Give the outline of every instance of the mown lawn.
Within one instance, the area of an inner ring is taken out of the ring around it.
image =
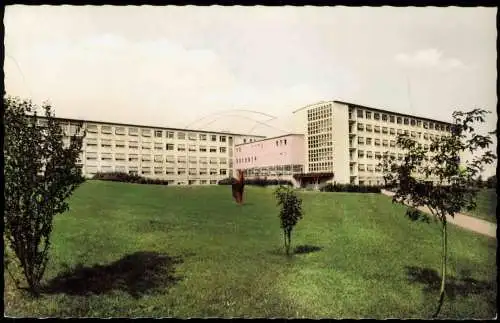
[[[484,189],[479,191],[477,195],[477,201],[476,199],[477,207],[470,211],[464,211],[464,214],[470,215],[477,218],[485,220],[491,222],[497,223],[496,215],[497,201],[498,201],[497,196],[496,189]]]
[[[405,208],[392,204],[389,197],[373,194],[301,192],[305,215],[294,231],[291,243],[302,251],[290,257],[283,256],[282,233],[271,188],[246,187],[246,205],[239,207],[232,201],[229,187],[169,187],[88,181],[77,190],[70,200],[71,210],[56,219],[53,235],[52,258],[45,276],[47,288],[42,298],[34,300],[16,291],[8,276],[4,274],[6,286],[4,294],[5,313],[9,316],[163,317],[292,317],[325,318],[429,318],[435,308],[439,285],[440,251],[440,228],[436,223],[410,222],[405,216]],[[452,318],[493,318],[496,313],[496,240],[449,225],[449,291],[440,316]]]

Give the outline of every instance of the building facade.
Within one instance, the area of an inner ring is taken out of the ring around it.
[[[258,140],[250,143],[243,143],[235,146],[234,162],[236,169],[242,169],[247,178],[254,178],[258,177],[262,178],[291,180],[293,183],[293,175],[303,173],[304,169],[305,155],[304,134],[288,134],[282,136]]]
[[[326,172],[333,172],[333,179],[327,181],[345,184],[381,185],[384,183],[382,170],[378,165],[382,156],[386,151],[394,159],[401,161],[404,157],[403,151],[396,147],[397,134],[406,134],[416,141],[425,149],[429,149],[432,139],[449,135],[451,123],[373,108],[340,101],[327,101],[307,106],[294,112],[295,131],[304,133],[305,156],[305,173]]]
[[[265,137],[259,136],[197,130],[166,128],[81,120],[58,119],[66,135],[64,142],[69,143],[69,136],[74,135],[80,123],[86,132],[79,162],[82,168],[82,174],[86,177],[91,177],[98,172],[123,172],[131,174],[136,174],[146,177],[167,180],[170,185],[203,185],[216,184],[220,180],[234,175],[234,150],[236,144],[251,142]]]

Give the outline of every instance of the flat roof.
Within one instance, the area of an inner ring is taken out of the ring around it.
[[[271,140],[288,136],[304,136],[304,134],[296,133],[288,133],[290,134],[281,135],[273,137],[261,139],[262,140],[256,140],[256,141],[239,144],[235,145],[235,147],[238,146],[240,146],[252,144],[259,142],[265,141],[267,140]]]
[[[265,136],[257,135],[245,134],[226,132],[220,132],[205,130],[196,129],[180,128],[165,127],[157,126],[145,125],[133,124],[121,123],[117,122],[99,121],[84,119],[80,119],[60,117],[53,117],[56,119],[64,121],[75,122],[82,122],[102,124],[111,125],[126,126],[133,127],[154,128],[164,130],[186,131],[199,132],[217,134],[234,135],[245,136],[249,136],[261,138],[266,138]],[[39,118],[45,118],[45,116],[40,115]]]
[[[448,121],[444,121],[436,119],[433,119],[416,115],[412,115],[394,111],[366,106],[350,102],[343,101],[337,100],[333,100],[329,101],[322,101],[312,104],[307,105],[303,107],[293,111],[293,113],[295,113],[299,111],[316,105],[333,102],[334,103],[339,103],[362,108],[380,112],[383,113],[389,113],[405,117],[411,117],[429,121],[443,123],[448,125],[452,125],[453,124]]]

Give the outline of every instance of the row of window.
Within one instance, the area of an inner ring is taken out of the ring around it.
[[[303,165],[296,165],[298,164],[291,165],[287,164],[289,165],[276,165],[261,167],[253,167],[244,169],[246,173],[244,174],[253,175],[258,175],[263,173],[282,172],[288,172],[290,171],[296,173],[302,173],[303,171]]]
[[[312,172],[323,172],[332,171],[333,169],[333,163],[332,161],[328,161],[326,162],[318,162],[310,163],[309,166],[309,171]]]
[[[317,108],[309,109],[307,112],[307,120],[310,121],[321,119],[330,118],[332,117],[332,110],[331,105],[324,105],[326,106],[315,107]]]
[[[154,157],[151,155],[146,155],[130,154],[127,156],[123,154],[116,153],[114,156],[110,153],[100,153],[100,160],[107,161],[105,160],[125,161],[136,162],[140,160],[144,162],[151,162],[151,161],[163,163],[163,162],[170,163],[186,163],[188,162],[194,164],[198,163],[203,164],[208,164],[206,163],[215,164],[226,164],[228,163],[227,158],[212,158],[208,159],[205,157],[199,157],[199,160],[195,157],[191,157],[187,159],[181,156],[176,158],[173,156],[169,156],[155,155]],[[86,152],[86,160],[98,160],[98,154],[93,152]],[[230,160],[229,164],[232,164]]]
[[[132,149],[139,149],[139,146],[144,150],[151,150],[154,146],[154,150],[164,150],[171,151],[175,150],[175,144],[170,144],[154,143],[154,144],[142,142],[140,146],[138,142],[134,142],[116,141],[114,144],[114,148],[125,149],[125,148]],[[225,153],[228,151],[227,147],[217,147],[211,146],[207,148],[207,146],[201,146],[191,145],[187,146],[184,144],[177,144],[177,151],[186,151],[186,147],[189,152],[207,152],[215,153],[218,151],[221,153]],[[113,146],[112,140],[101,139],[100,143],[100,147],[105,148],[112,148]],[[98,146],[97,139],[93,138],[86,138],[86,146],[90,148]],[[229,152],[232,153],[232,148],[229,148]]]
[[[177,136],[174,131],[163,130],[141,129],[137,128],[129,127],[127,132],[126,127],[120,127],[116,126],[114,129],[114,135],[123,135],[138,136],[139,134],[144,137],[152,137],[161,138],[165,137],[169,139],[190,140],[194,140],[207,141],[210,137],[210,141],[215,142],[219,139],[219,142],[227,142],[228,139],[231,145],[232,143],[232,136],[219,135],[211,134],[213,135],[192,133],[181,132],[177,132]],[[103,134],[113,134],[113,126],[106,126],[102,125],[100,133]],[[87,127],[87,132],[92,133],[99,133],[98,125],[89,124]]]
[[[413,126],[416,127],[422,127],[425,129],[444,131],[450,132],[450,125],[444,123],[423,121],[418,119],[398,116],[382,113],[360,109],[358,107],[356,116],[359,118],[372,119],[372,115],[374,120],[393,123]],[[354,120],[353,113],[354,109],[351,107],[349,110],[349,118]]]
[[[431,140],[438,139],[445,136],[434,135],[424,132],[422,136],[422,132],[411,131],[407,130],[390,128],[377,126],[372,127],[372,125],[365,125],[359,122],[357,126],[358,131],[363,131],[370,132],[387,134],[394,135],[403,135],[401,134],[407,135],[413,138],[417,138],[421,139],[422,137],[426,140]]]

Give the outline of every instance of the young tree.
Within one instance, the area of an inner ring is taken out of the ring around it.
[[[283,230],[284,236],[284,243],[287,256],[290,252],[291,240],[291,233],[294,227],[297,223],[303,216],[302,205],[302,201],[295,193],[293,189],[287,186],[280,185],[275,191],[275,194],[277,201],[278,206],[281,206],[280,213],[279,215],[281,224],[280,225]]]
[[[444,300],[446,275],[447,243],[447,216],[452,216],[464,209],[471,209],[476,206],[475,199],[477,191],[475,178],[482,171],[485,164],[491,164],[496,157],[490,150],[479,154],[480,150],[487,149],[492,142],[490,137],[477,134],[472,126],[473,122],[484,122],[484,117],[487,111],[480,109],[475,109],[469,112],[453,112],[454,121],[449,135],[433,140],[428,151],[415,141],[407,136],[398,136],[397,144],[405,153],[405,158],[400,164],[385,158],[385,163],[391,166],[386,167],[385,177],[391,186],[398,187],[392,201],[408,205],[413,209],[423,206],[428,208],[432,214],[442,223],[442,248],[441,281],[438,305],[434,317],[438,315]],[[459,156],[468,150],[474,156],[472,160],[462,161]]]
[[[57,214],[62,213],[68,209],[66,200],[83,180],[80,168],[76,165],[81,149],[84,134],[80,134],[80,126],[76,130],[76,134],[72,135],[68,144],[64,144],[62,127],[52,114],[50,105],[43,105],[45,117],[40,118],[37,114],[37,107],[29,101],[4,96],[5,116],[4,157],[5,163],[4,175],[5,183],[4,239],[7,243],[6,247],[15,255],[22,270],[29,290],[34,295],[39,295],[41,281],[47,264],[53,217]]]

